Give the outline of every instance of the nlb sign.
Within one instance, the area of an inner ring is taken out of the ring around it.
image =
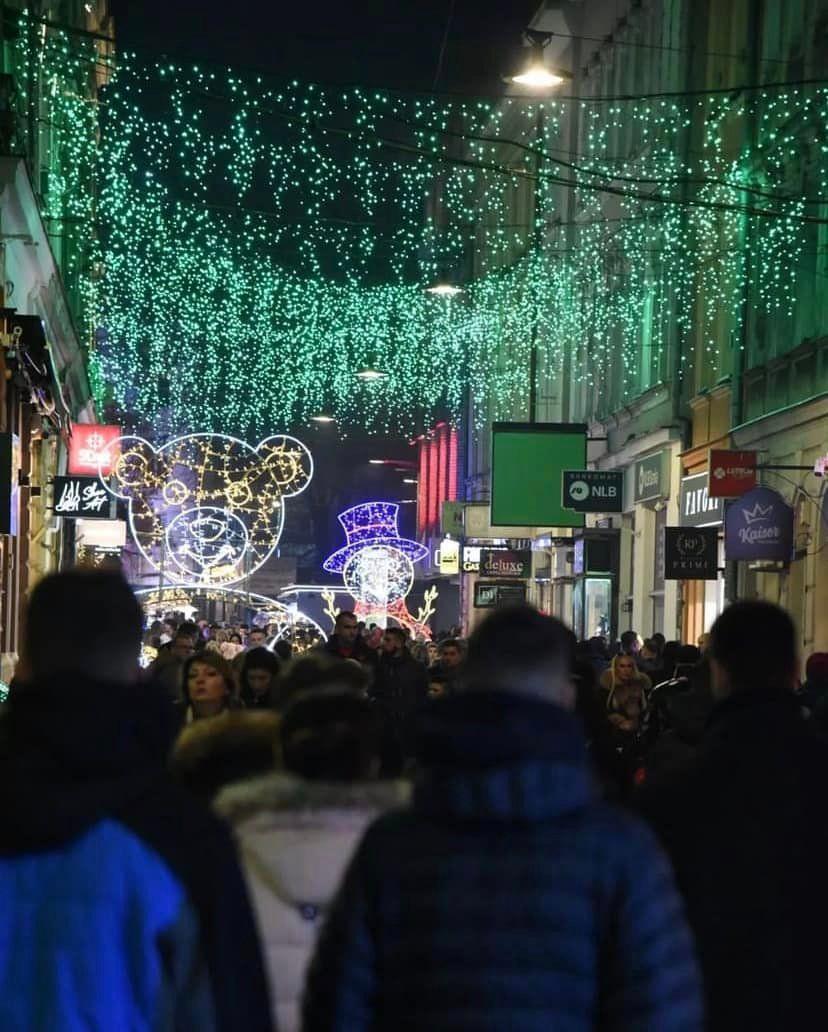
[[[720,449],[711,449],[709,456],[709,476],[708,493],[711,498],[733,498],[741,496],[757,486],[757,453],[753,451],[739,451]]]
[[[563,475],[563,507],[580,512],[612,512],[619,513],[623,511],[623,487],[624,473],[619,471],[585,470],[564,470]]]
[[[73,424],[69,448],[68,474],[78,476],[96,476],[110,477],[120,455],[119,440],[122,434],[120,426],[92,424]]]
[[[781,562],[791,562],[794,537],[794,512],[779,493],[766,487],[757,487],[729,506],[725,519],[725,552],[727,560],[761,560]]]

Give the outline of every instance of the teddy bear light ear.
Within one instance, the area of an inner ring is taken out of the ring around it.
[[[310,453],[306,446],[296,439],[286,435],[277,435],[266,439],[259,444],[256,450],[260,458],[260,467],[278,489],[281,497],[286,498],[298,495],[308,486],[313,475],[313,461]]]
[[[142,438],[134,435],[128,435],[120,438],[120,455],[114,465],[109,484],[110,490],[118,497],[129,500],[141,498],[161,482],[164,477],[165,461],[162,455],[154,449],[152,445]]]

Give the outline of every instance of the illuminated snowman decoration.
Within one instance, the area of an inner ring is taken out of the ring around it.
[[[329,557],[323,565],[327,572],[341,574],[346,588],[355,600],[355,612],[362,621],[386,626],[390,618],[402,626],[427,634],[428,630],[407,610],[406,599],[414,583],[414,565],[428,554],[427,549],[418,542],[400,537],[398,531],[399,505],[386,502],[370,502],[351,508],[338,516],[347,536],[347,544]]]

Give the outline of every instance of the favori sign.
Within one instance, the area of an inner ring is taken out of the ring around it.
[[[69,448],[68,471],[69,475],[92,476],[110,476],[120,455],[120,448],[117,443],[123,433],[118,425],[80,424],[73,424]]]
[[[729,506],[725,518],[725,552],[727,560],[763,560],[789,562],[792,558],[794,534],[794,512],[779,493],[766,487],[757,487]]]

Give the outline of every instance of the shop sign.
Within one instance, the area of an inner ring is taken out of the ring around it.
[[[0,433],[0,534],[18,535],[18,519],[20,508],[20,499],[19,474],[21,466],[21,454],[19,438],[14,433]]]
[[[684,527],[709,527],[722,525],[725,505],[720,497],[711,497],[708,488],[708,473],[700,473],[682,478],[680,496],[680,524]]]
[[[665,527],[664,532],[665,580],[718,580],[718,551],[719,533],[716,527]]]
[[[725,555],[728,560],[762,560],[788,562],[792,559],[794,536],[794,511],[777,491],[764,487],[757,487],[729,505],[725,521]]]
[[[120,455],[119,441],[122,434],[121,427],[114,425],[84,424],[73,424],[69,448],[68,474],[72,475],[87,476],[110,476]]]
[[[583,527],[584,516],[562,506],[562,475],[564,470],[583,469],[587,460],[587,428],[585,424],[513,423],[494,423],[492,427],[492,448],[490,522],[493,528],[512,527],[534,528]],[[470,537],[481,536],[472,533],[467,523],[466,534]],[[505,530],[501,536],[510,536]]]
[[[84,520],[79,519],[76,524],[76,531],[77,539],[87,546],[113,551],[118,551],[126,545],[126,522],[122,520],[113,520],[97,519],[87,524]]]
[[[464,531],[464,503],[455,501],[447,501],[443,503],[441,517],[441,533],[459,536],[462,536]]]
[[[68,518],[81,518],[87,520],[103,519],[107,520],[111,519],[112,497],[96,477],[70,476],[55,476],[54,481],[54,511],[56,515]]]
[[[612,512],[619,513],[623,511],[623,485],[624,475],[622,471],[591,470],[564,470],[563,475],[563,507],[579,512],[600,513]]]
[[[526,603],[526,583],[507,584],[498,582],[489,582],[479,581],[475,584],[474,601],[474,607],[487,609],[503,607],[509,605],[517,605]]]
[[[709,497],[714,498],[730,498],[739,497],[757,485],[757,451],[740,451],[720,449],[711,449],[709,456]]]
[[[663,450],[639,460],[635,463],[634,499],[636,503],[659,499],[667,495],[665,471],[665,453]]]
[[[460,571],[460,546],[458,541],[446,537],[441,543],[438,555],[438,563],[440,575],[457,575]]]
[[[478,573],[480,569],[481,553],[481,548],[476,546],[464,546],[462,553],[462,568],[464,573]]]
[[[484,577],[500,577],[514,579],[527,579],[531,576],[532,558],[531,550],[523,550],[519,551],[508,549],[497,550],[481,549],[480,575]]]

